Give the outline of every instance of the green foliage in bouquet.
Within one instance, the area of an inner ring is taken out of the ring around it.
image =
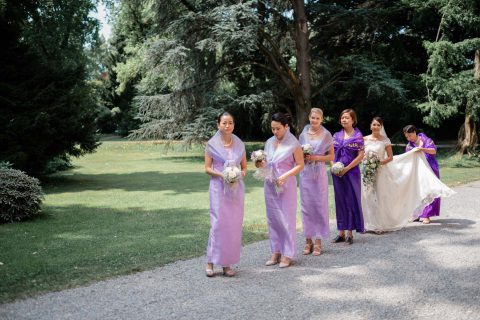
[[[29,176],[20,170],[5,168],[0,168],[0,222],[11,222],[18,221],[38,215],[41,211],[41,204],[44,197],[43,192],[38,179]]]

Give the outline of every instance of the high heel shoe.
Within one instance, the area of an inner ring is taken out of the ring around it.
[[[233,277],[237,274],[229,267],[224,267],[223,270],[223,276],[228,277]]]
[[[306,243],[306,244],[302,252],[304,256],[305,255],[308,255],[312,253],[313,249],[313,243]]]
[[[313,255],[315,256],[319,256],[321,253],[321,246],[320,244],[316,244],[315,246],[314,244],[313,251]]]
[[[345,235],[337,235],[332,241],[331,239],[331,243],[334,243],[345,242]]]
[[[292,264],[293,263],[291,259],[289,258],[284,257],[280,262],[279,264],[279,268],[283,268],[290,267]]]
[[[214,270],[212,269],[207,268],[205,271],[206,272],[206,276],[209,277],[214,277],[215,273],[214,275]]]
[[[271,258],[264,264],[267,266],[272,266],[278,264],[280,261],[280,254],[278,253],[274,253],[276,254],[272,254]]]

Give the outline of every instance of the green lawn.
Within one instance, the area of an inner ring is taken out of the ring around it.
[[[203,173],[203,150],[199,147],[186,151],[180,144],[173,144],[167,149],[163,143],[118,141],[104,141],[97,152],[75,160],[73,170],[53,175],[42,180],[46,197],[43,208],[43,216],[26,222],[0,225],[0,240],[2,244],[0,255],[0,303],[46,291],[58,290],[111,277],[158,267],[170,262],[203,255],[205,249],[209,230],[208,176]],[[267,233],[262,183],[250,178],[254,168],[250,167],[250,174],[246,180],[246,205],[244,225],[244,244],[267,238]],[[442,180],[451,186],[480,179],[479,162],[444,157],[441,161]],[[332,196],[330,191],[331,216],[334,214]],[[249,144],[249,150],[260,147],[260,144]],[[199,273],[204,267],[199,266]]]

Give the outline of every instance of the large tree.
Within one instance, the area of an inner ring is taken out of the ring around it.
[[[49,161],[57,157],[77,156],[94,150],[97,145],[95,133],[94,118],[97,107],[91,98],[85,66],[87,62],[84,51],[86,45],[95,45],[98,24],[96,20],[89,17],[89,13],[95,9],[95,3],[89,0],[69,1],[65,0],[39,1],[19,0],[21,1],[6,1],[0,19],[0,35],[3,49],[0,54],[0,159],[11,162],[16,167],[32,173],[41,172]]]
[[[417,107],[426,113],[423,121],[435,127],[439,127],[444,120],[460,113],[464,115],[464,121],[458,132],[458,141],[457,146],[459,153],[474,154],[478,139],[477,126],[479,121],[480,107],[479,53],[480,47],[480,3],[475,0],[430,0],[426,1],[406,0],[407,3],[416,9],[417,14],[422,15],[433,12],[436,14],[435,24],[436,34],[423,42],[428,54],[428,67],[422,77],[425,88],[424,102],[420,103]]]

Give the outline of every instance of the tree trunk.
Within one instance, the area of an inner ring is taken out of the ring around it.
[[[471,114],[466,114],[464,123],[460,128],[458,137],[457,146],[458,153],[462,155],[464,154],[473,155],[475,154],[475,149],[477,144],[478,138],[476,130],[477,130],[475,122]]]
[[[477,144],[478,138],[476,124],[474,118],[472,114],[473,110],[473,106],[467,106],[465,112],[465,119],[459,131],[457,143],[457,147],[458,153],[462,155],[465,154],[474,155]],[[475,50],[474,69],[474,77],[478,85],[480,85],[480,50]]]
[[[298,88],[298,92],[294,92],[296,112],[296,128],[298,132],[301,132],[306,123],[308,114],[311,108],[311,88],[310,65],[309,35],[308,28],[308,23],[305,8],[305,0],[292,0],[294,12],[295,28],[296,57],[297,59],[296,68],[297,78],[299,82],[295,87]]]

